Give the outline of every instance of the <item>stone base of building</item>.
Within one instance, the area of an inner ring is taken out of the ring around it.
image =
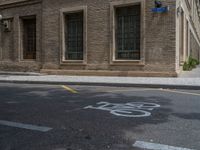
[[[40,63],[39,63],[32,61],[24,61],[19,62],[9,61],[1,61],[0,64],[0,71],[19,72],[33,72],[46,74],[53,75],[69,75],[73,76],[77,75],[82,76],[113,76],[132,77],[177,77],[179,73],[178,73],[171,71],[156,71],[140,70],[137,68],[135,68],[139,70],[120,70],[92,69],[87,69],[83,67],[82,69],[78,69],[60,68],[58,65],[52,66],[53,65],[45,66]]]
[[[19,72],[40,72],[41,66],[41,64],[36,62],[33,62],[29,61],[31,62],[26,61],[22,62],[24,61],[20,62],[8,61],[0,61],[0,71],[4,71]]]
[[[40,73],[51,75],[64,75],[79,76],[115,76],[132,77],[176,77],[179,75],[175,72],[156,72],[138,71],[116,71],[98,70],[55,70],[47,69],[43,69],[39,71],[42,72]]]

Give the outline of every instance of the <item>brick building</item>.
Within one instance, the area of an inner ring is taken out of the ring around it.
[[[96,75],[131,76],[177,76],[182,69],[182,64],[187,60],[190,55],[200,60],[200,5],[199,0],[162,0],[163,8],[170,8],[165,12],[156,12],[152,10],[155,7],[154,0],[0,0],[0,13],[3,17],[0,29],[0,70],[19,71],[32,71],[53,74],[82,75]]]

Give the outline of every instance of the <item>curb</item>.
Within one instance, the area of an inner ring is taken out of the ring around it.
[[[0,75],[4,75],[13,76],[13,75],[20,76],[39,76],[43,75],[39,73],[25,72],[4,72],[0,71]]]
[[[74,82],[52,81],[33,81],[11,80],[0,80],[0,83],[8,83],[25,84],[43,84],[48,85],[46,84],[55,85],[77,85],[94,86],[101,86],[122,87],[130,87],[147,88],[160,88],[177,89],[187,89],[200,90],[200,85],[174,85],[156,84],[147,84],[129,83],[108,83],[92,82],[94,83],[88,82]]]

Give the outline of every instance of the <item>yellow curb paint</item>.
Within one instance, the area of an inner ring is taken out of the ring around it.
[[[79,93],[75,90],[67,86],[64,85],[61,87],[68,91],[75,94]]]
[[[160,89],[160,91],[168,92],[181,94],[192,95],[196,96],[200,96],[200,94],[196,93],[193,93],[181,91],[172,90],[166,89]]]

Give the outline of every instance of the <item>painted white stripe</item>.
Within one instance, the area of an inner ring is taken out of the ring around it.
[[[133,147],[138,148],[140,148],[152,150],[192,150],[194,149],[189,149],[185,148],[177,147],[165,145],[152,143],[140,141],[136,141],[134,145],[133,143]]]
[[[125,90],[122,89],[120,90],[113,90],[107,91],[108,93],[121,92],[138,92],[143,91],[141,92],[146,91],[154,91],[158,89],[123,89]]]
[[[0,125],[2,125],[12,127],[20,128],[25,129],[38,131],[42,132],[46,132],[52,130],[52,128],[48,127],[38,126],[36,125],[26,124],[14,122],[2,120],[0,120]]]
[[[200,93],[194,93],[181,91],[174,90],[166,89],[161,89],[161,91],[175,93],[189,95],[200,96]]]
[[[169,92],[173,93],[182,94],[189,95],[200,96],[200,93],[188,92],[180,91],[176,90],[164,89],[159,89],[153,88],[155,89],[132,89],[118,90],[113,90],[107,91],[108,93],[123,92],[136,92],[151,91],[156,91]]]

